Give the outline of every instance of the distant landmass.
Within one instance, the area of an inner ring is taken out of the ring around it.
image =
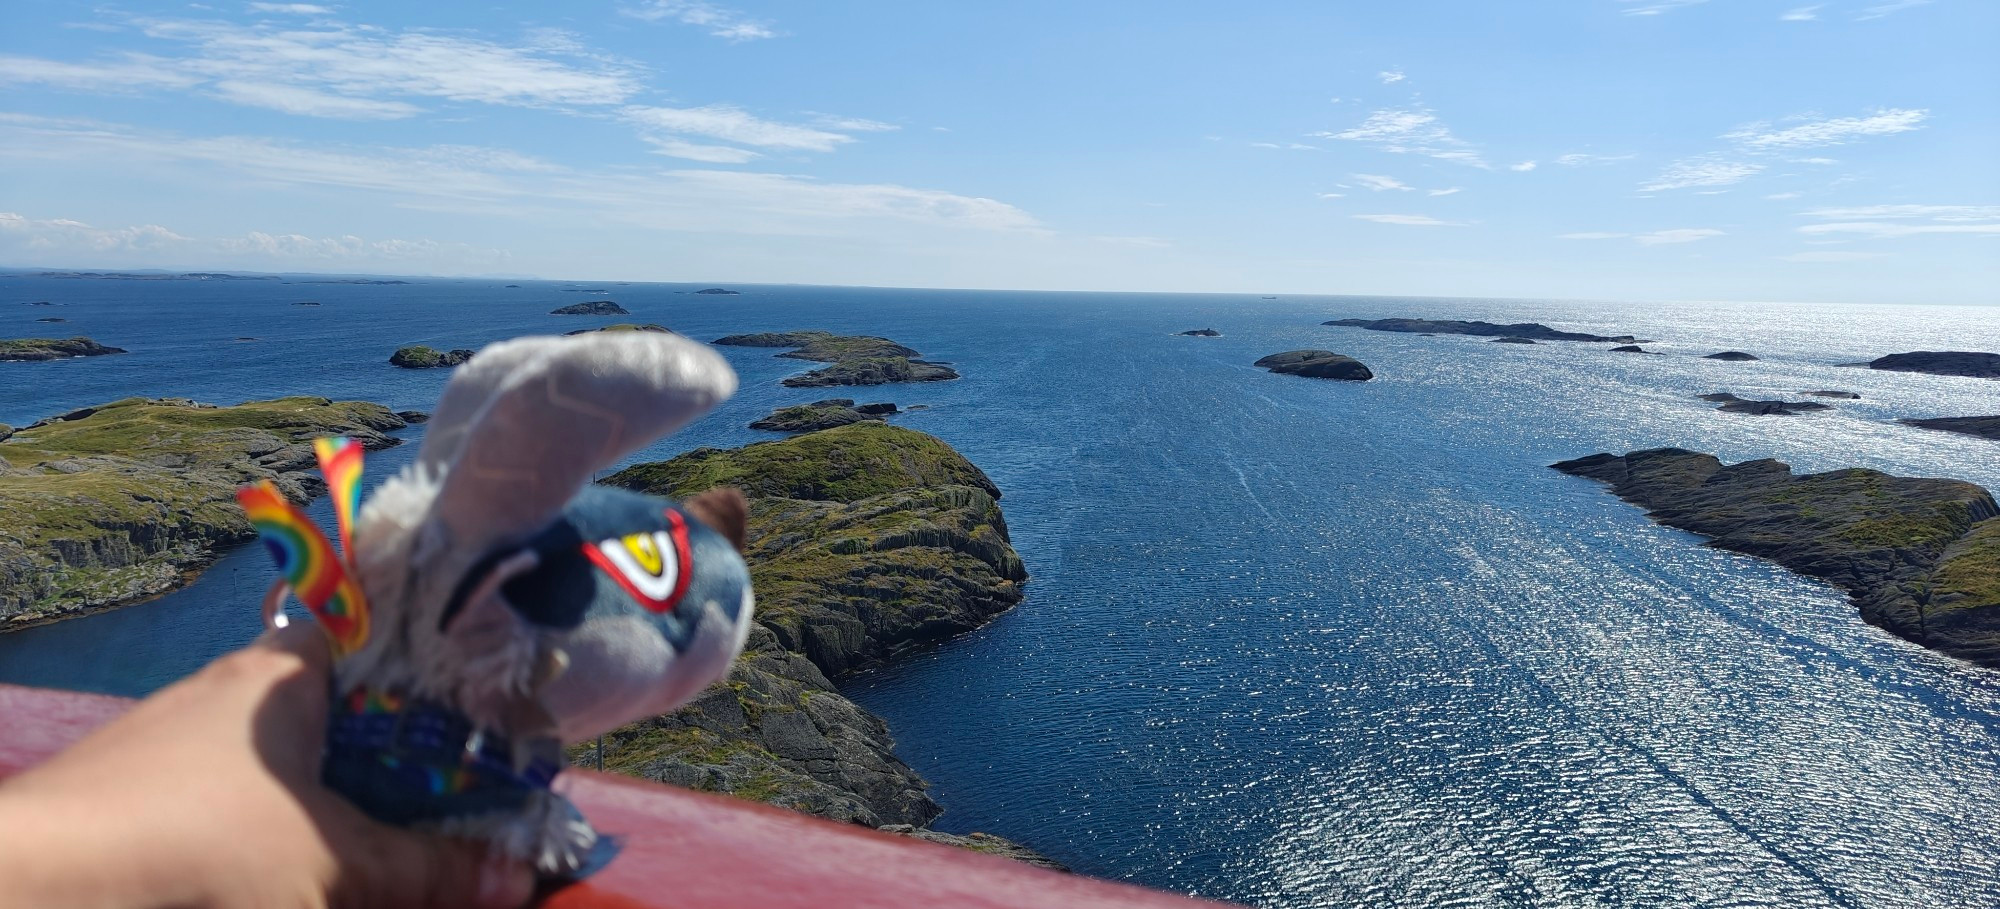
[[[707,288],[701,290],[695,291],[696,294],[711,295],[739,295],[738,291],[721,288]]]
[[[277,275],[235,275],[223,273],[182,273],[178,274],[139,272],[56,272],[39,272],[36,277],[66,279],[173,281],[272,281],[281,280]],[[403,282],[385,282],[390,283],[407,283]]]
[[[600,300],[568,305],[552,310],[549,314],[558,315],[630,315],[629,311],[614,301],[608,300]]]
[[[1326,326],[1355,327],[1376,331],[1427,334],[1452,334],[1491,337],[1503,337],[1547,341],[1610,342],[1624,344],[1641,343],[1633,335],[1607,336],[1557,330],[1538,323],[1499,324],[1481,321],[1433,320],[1411,318],[1365,319],[1349,318],[1322,322]]]
[[[87,337],[76,337],[67,339],[45,339],[37,338],[0,340],[0,361],[42,361],[125,353],[125,349],[102,345]]]

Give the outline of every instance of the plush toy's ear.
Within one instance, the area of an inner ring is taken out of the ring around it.
[[[681,508],[698,519],[705,525],[731,542],[740,555],[746,550],[747,501],[740,491],[731,487],[717,487],[698,494],[681,502]]]
[[[524,370],[533,360],[549,354],[562,344],[563,339],[556,337],[530,337],[496,343],[483,349],[467,363],[456,368],[426,428],[418,462],[434,476],[457,460],[475,420],[508,378]]]
[[[645,332],[619,332],[506,344],[475,357],[467,366],[467,395],[490,388],[486,405],[467,423],[430,515],[450,529],[452,545],[481,552],[503,542],[521,540],[544,527],[597,471],[688,422],[735,392],[736,376],[724,360],[702,344],[674,335]],[[481,367],[489,352],[498,354],[496,367]]]

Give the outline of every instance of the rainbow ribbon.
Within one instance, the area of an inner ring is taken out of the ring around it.
[[[236,497],[291,590],[321,624],[331,638],[338,656],[360,649],[369,636],[369,611],[364,595],[346,565],[318,526],[266,479],[239,489]],[[340,519],[343,548],[347,543],[347,530],[358,496],[361,447],[346,439],[321,440],[316,443]]]

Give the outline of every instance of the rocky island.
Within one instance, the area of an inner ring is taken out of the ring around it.
[[[1252,365],[1268,369],[1272,373],[1295,375],[1307,377],[1359,381],[1373,379],[1373,373],[1366,365],[1355,359],[1326,350],[1304,349],[1274,354],[1259,359]]]
[[[1355,327],[1376,331],[1427,334],[1451,334],[1493,337],[1509,337],[1545,341],[1613,342],[1623,344],[1640,343],[1634,336],[1605,336],[1557,330],[1538,323],[1497,324],[1481,321],[1437,320],[1398,318],[1370,320],[1350,318],[1322,322],[1328,326]]]
[[[1634,344],[1628,344],[1613,347],[1609,349],[1612,352],[1650,354],[1658,354],[1654,351],[1649,351],[1638,345]]]
[[[1987,490],[1962,481],[1900,477],[1862,468],[1796,476],[1780,461],[1760,460],[1725,466],[1712,455],[1667,447],[1622,455],[1600,454],[1552,465],[1555,470],[1604,482],[1620,497],[1648,509],[1651,519],[1712,538],[1707,545],[1769,559],[1799,573],[1830,582],[1847,592],[1866,620],[1915,642],[1986,666],[2000,667],[2000,518],[2000,508]]]
[[[1944,352],[1919,351],[1883,356],[1865,364],[1868,368],[1880,370],[1916,372],[1939,375],[2000,379],[2000,354],[1993,353],[1948,351]]]
[[[740,295],[737,291],[721,288],[713,288],[713,287],[695,291],[693,293],[701,295]]]
[[[1818,402],[1792,402],[1777,400],[1755,400],[1745,399],[1730,393],[1716,393],[1697,396],[1702,400],[1720,404],[1717,409],[1723,412],[1754,415],[1795,415],[1801,413],[1830,409],[1830,405]]]
[[[776,355],[782,357],[832,363],[831,366],[787,378],[781,383],[789,387],[821,387],[847,385],[875,385],[902,382],[920,382],[954,380],[961,376],[946,365],[915,359],[917,351],[884,338],[869,336],[844,336],[822,331],[749,333],[716,339],[716,345],[796,348]]]
[[[1493,338],[1492,343],[1501,343],[1523,345],[1531,345],[1539,343],[1531,338],[1511,336]]]
[[[413,345],[400,348],[391,355],[388,362],[395,366],[408,369],[441,368],[455,367],[471,359],[475,351],[468,349],[455,349],[442,352],[424,345]]]
[[[763,418],[749,424],[749,428],[785,432],[801,432],[822,430],[869,420],[882,420],[885,416],[897,413],[899,408],[893,403],[878,403],[857,405],[853,399],[838,398],[780,408]]]
[[[71,412],[13,431],[0,445],[0,595],[0,628],[13,628],[135,602],[177,588],[212,561],[220,549],[251,541],[255,535],[232,498],[238,485],[258,479],[271,478],[292,498],[301,502],[320,491],[310,440],[323,435],[346,435],[375,450],[399,443],[383,433],[405,427],[406,421],[377,404],[293,397],[222,408],[181,399],[130,399]]]
[[[1897,421],[1902,424],[1928,429],[1961,433],[1987,439],[2000,440],[2000,416],[1976,416],[1970,417],[1926,418],[1904,418]]]
[[[894,755],[886,722],[840,695],[836,680],[979,626],[1019,602],[1028,575],[1009,542],[997,489],[983,472],[939,439],[875,421],[729,450],[701,449],[671,460],[628,468],[603,481],[611,485],[681,498],[718,485],[736,486],[750,496],[748,555],[758,599],[755,628],[730,677],[675,713],[627,725],[604,736],[604,768],[648,779],[773,803],[820,816],[917,836],[942,811],[917,773]],[[993,852],[1003,840],[960,837],[958,844]],[[580,764],[599,757],[587,743],[570,752]]]
[[[1204,337],[1221,337],[1222,335],[1218,330],[1206,329],[1199,329],[1183,331],[1178,333],[1179,336]]]
[[[125,353],[124,349],[102,345],[87,337],[76,337],[68,339],[0,339],[0,362],[11,361],[42,361]]]
[[[597,328],[581,329],[565,332],[565,336],[570,336],[598,332],[652,332],[674,334],[672,330],[655,323],[619,323]]]
[[[626,315],[630,312],[614,301],[608,300],[598,300],[563,306],[551,311],[551,315]]]
[[[1725,351],[1703,356],[1704,359],[1733,362],[1747,362],[1758,361],[1759,358],[1746,352],[1736,351]]]

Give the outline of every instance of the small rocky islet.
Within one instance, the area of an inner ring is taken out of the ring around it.
[[[629,311],[613,300],[597,300],[563,306],[550,311],[550,315],[630,315]]]
[[[291,499],[301,502],[322,491],[310,442],[321,435],[347,435],[373,450],[399,444],[387,434],[409,422],[377,404],[308,397],[291,397],[221,408],[184,399],[129,399],[69,412],[0,435],[0,555],[0,628],[11,628],[127,604],[172,590],[214,559],[220,549],[251,541],[255,535],[233,499],[240,484],[272,478]]]
[[[2000,379],[2000,354],[1983,352],[1949,351],[1918,351],[1884,356],[1860,365],[1877,370],[1912,372],[1949,376]]]
[[[603,736],[603,767],[637,777],[763,801],[828,818],[1022,858],[1040,858],[993,837],[941,838],[924,830],[943,810],[927,793],[928,783],[895,755],[886,722],[840,695],[836,681],[980,626],[1019,602],[1028,575],[1009,541],[997,488],[978,468],[938,438],[876,421],[863,422],[731,450],[701,449],[667,461],[633,466],[604,480],[609,485],[680,498],[717,486],[735,486],[750,498],[747,554],[759,603],[749,642],[728,679],[676,712],[627,725]],[[588,743],[570,751],[577,763],[594,762],[600,754]]]
[[[66,339],[27,338],[23,339],[0,339],[0,362],[15,361],[44,361],[127,353],[125,349],[103,345],[86,336]]]
[[[1196,329],[1179,332],[1177,336],[1198,337],[1222,337],[1222,333],[1212,328],[1207,328],[1203,329]]]
[[[1720,404],[1717,410],[1728,413],[1755,415],[1792,415],[1830,409],[1830,405],[1819,402],[1794,402],[1778,400],[1753,400],[1740,397],[1732,393],[1713,393],[1697,396],[1702,400]]]
[[[1758,357],[1749,353],[1740,351],[1725,351],[1706,355],[1702,359],[1730,362],[1751,362],[1760,361]]]
[[[1366,319],[1348,318],[1325,321],[1321,325],[1341,327],[1355,327],[1375,331],[1440,335],[1449,334],[1545,341],[1611,342],[1622,344],[1642,343],[1632,335],[1606,336],[1557,330],[1539,323],[1499,324],[1481,321],[1435,320],[1408,318]]]
[[[1902,424],[1925,429],[1952,432],[2000,441],[2000,415],[1986,416],[1932,418],[1903,418],[1896,421]]]
[[[1273,373],[1307,377],[1354,381],[1367,381],[1375,376],[1366,365],[1353,358],[1326,350],[1302,349],[1268,355],[1254,362],[1253,366],[1264,368]]]
[[[409,369],[446,368],[459,366],[471,359],[475,351],[468,349],[455,349],[447,351],[440,351],[424,345],[412,345],[397,349],[390,357],[388,361],[392,366]]]
[[[571,336],[601,332],[647,332],[675,334],[671,329],[656,323],[619,323],[596,328],[580,329],[564,332],[565,336]]]
[[[1648,509],[1649,517],[1660,523],[1710,537],[1708,545],[1771,560],[1795,572],[1827,581],[1845,590],[1866,620],[1922,645],[1986,666],[2000,668],[2000,508],[1987,490],[1964,481],[1899,477],[1866,468],[1795,476],[1787,464],[1767,459],[1725,466],[1714,455],[1666,447],[1618,455],[1603,453],[1550,465],[1558,471],[1604,482],[1619,497]]]
[[[823,400],[806,404],[783,407],[748,425],[753,429],[786,432],[806,432],[833,428],[868,420],[881,420],[900,411],[894,403],[857,404],[853,399],[838,398]]]
[[[757,333],[726,336],[713,342],[717,345],[780,348],[794,348],[776,356],[829,363],[833,365],[784,379],[782,384],[788,387],[864,386],[904,382],[948,381],[960,378],[959,374],[947,365],[919,360],[917,351],[884,338],[869,336],[846,336],[823,331],[794,331]]]

